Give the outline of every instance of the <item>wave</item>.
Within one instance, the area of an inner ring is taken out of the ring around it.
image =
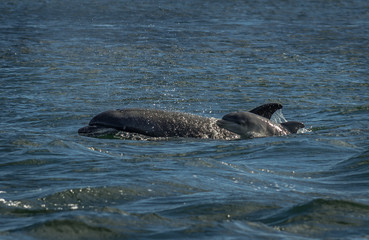
[[[145,237],[152,238],[167,239],[180,238],[184,236],[194,238],[208,236],[216,236],[221,232],[227,231],[231,236],[269,237],[285,239],[286,236],[297,237],[338,238],[342,236],[362,237],[369,236],[369,231],[367,227],[369,223],[369,205],[352,201],[333,199],[318,198],[298,205],[282,208],[271,203],[265,204],[258,202],[240,200],[230,202],[208,200],[198,201],[204,195],[187,196],[187,204],[183,203],[183,197],[175,196],[169,198],[155,198],[143,200],[132,208],[126,208],[131,204],[114,207],[97,206],[93,209],[81,209],[74,211],[41,211],[25,210],[17,213],[19,217],[28,215],[30,224],[16,227],[8,232],[11,236],[32,237],[39,239],[62,239],[66,236],[70,239],[128,239]],[[149,211],[139,213],[138,207],[148,205],[156,206]],[[174,208],[168,208],[168,204]],[[162,203],[166,205],[161,208]]]
[[[369,205],[344,200],[324,199],[316,199],[309,202],[299,205],[293,207],[276,214],[260,220],[262,222],[270,226],[279,231],[284,231],[305,236],[309,236],[322,237],[326,236],[335,237],[340,237],[344,235],[343,232],[356,232],[361,234],[359,235],[369,235],[369,230],[367,227],[369,223],[368,214],[369,216]]]
[[[97,225],[86,223],[84,221],[76,219],[55,219],[57,220],[44,221],[46,222],[35,224],[20,230],[15,235],[21,237],[24,235],[35,237],[35,239],[64,239],[66,238],[71,239],[125,239],[126,236],[122,233],[116,232],[111,228],[102,226],[104,224]]]
[[[364,151],[346,160],[342,161],[338,163],[332,168],[333,178],[341,182],[348,182],[352,184],[355,188],[364,186],[369,187],[369,151]]]

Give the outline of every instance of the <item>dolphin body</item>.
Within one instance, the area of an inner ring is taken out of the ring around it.
[[[267,137],[270,136],[282,136],[297,132],[299,129],[304,127],[304,123],[294,121],[284,122],[279,124],[271,121],[269,117],[269,119],[251,112],[234,112],[226,115],[220,120],[217,121],[217,125],[222,128],[226,129],[232,132],[239,134],[241,138]]]
[[[221,120],[213,118],[209,118],[186,113],[176,112],[171,112],[153,109],[127,109],[109,110],[101,113],[92,118],[88,126],[80,128],[78,132],[80,135],[92,137],[101,137],[123,133],[127,133],[143,135],[148,137],[163,138],[173,137],[223,139],[227,140],[234,139],[272,136],[276,135],[281,136],[292,133],[296,133],[298,129],[305,126],[299,122],[289,122],[278,124],[269,120],[275,111],[282,108],[282,105],[277,103],[270,103],[258,107],[248,112],[236,112],[225,115]]]

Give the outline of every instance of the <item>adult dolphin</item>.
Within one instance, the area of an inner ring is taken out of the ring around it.
[[[88,126],[79,129],[78,132],[81,135],[93,137],[98,137],[116,134],[120,132],[125,133],[131,133],[138,134],[150,137],[175,137],[198,138],[225,139],[237,139],[241,137],[246,137],[269,136],[269,132],[266,134],[262,133],[251,136],[244,134],[247,127],[244,120],[242,127],[242,131],[234,127],[229,127],[242,122],[229,119],[220,120],[213,118],[209,118],[186,113],[176,112],[171,112],[153,109],[119,109],[117,110],[109,110],[96,115],[90,122]],[[282,108],[282,105],[277,103],[270,103],[258,107],[250,111],[251,115],[246,117],[254,120],[256,126],[258,121],[263,125],[268,121],[275,111]],[[257,129],[252,125],[255,131],[264,129]],[[278,135],[285,135],[283,134],[275,134]],[[279,127],[277,124],[274,125]]]

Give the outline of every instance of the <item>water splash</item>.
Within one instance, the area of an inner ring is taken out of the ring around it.
[[[276,123],[277,123],[287,122],[287,120],[284,116],[281,109],[278,110],[272,115],[271,120],[272,121]]]

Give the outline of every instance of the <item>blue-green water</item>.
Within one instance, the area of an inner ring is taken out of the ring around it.
[[[58,1],[54,0],[38,1],[3,0],[0,4],[0,142],[0,239],[276,239],[369,239],[369,70],[369,3],[365,1],[149,1]],[[78,128],[85,126],[95,114],[110,109],[132,107],[164,109],[220,118],[227,113],[238,110],[248,110],[268,102],[278,102],[284,105],[283,114],[289,120],[303,121],[310,132],[290,136],[231,141],[188,139],[170,139],[163,141],[142,141],[88,138],[77,135]]]

